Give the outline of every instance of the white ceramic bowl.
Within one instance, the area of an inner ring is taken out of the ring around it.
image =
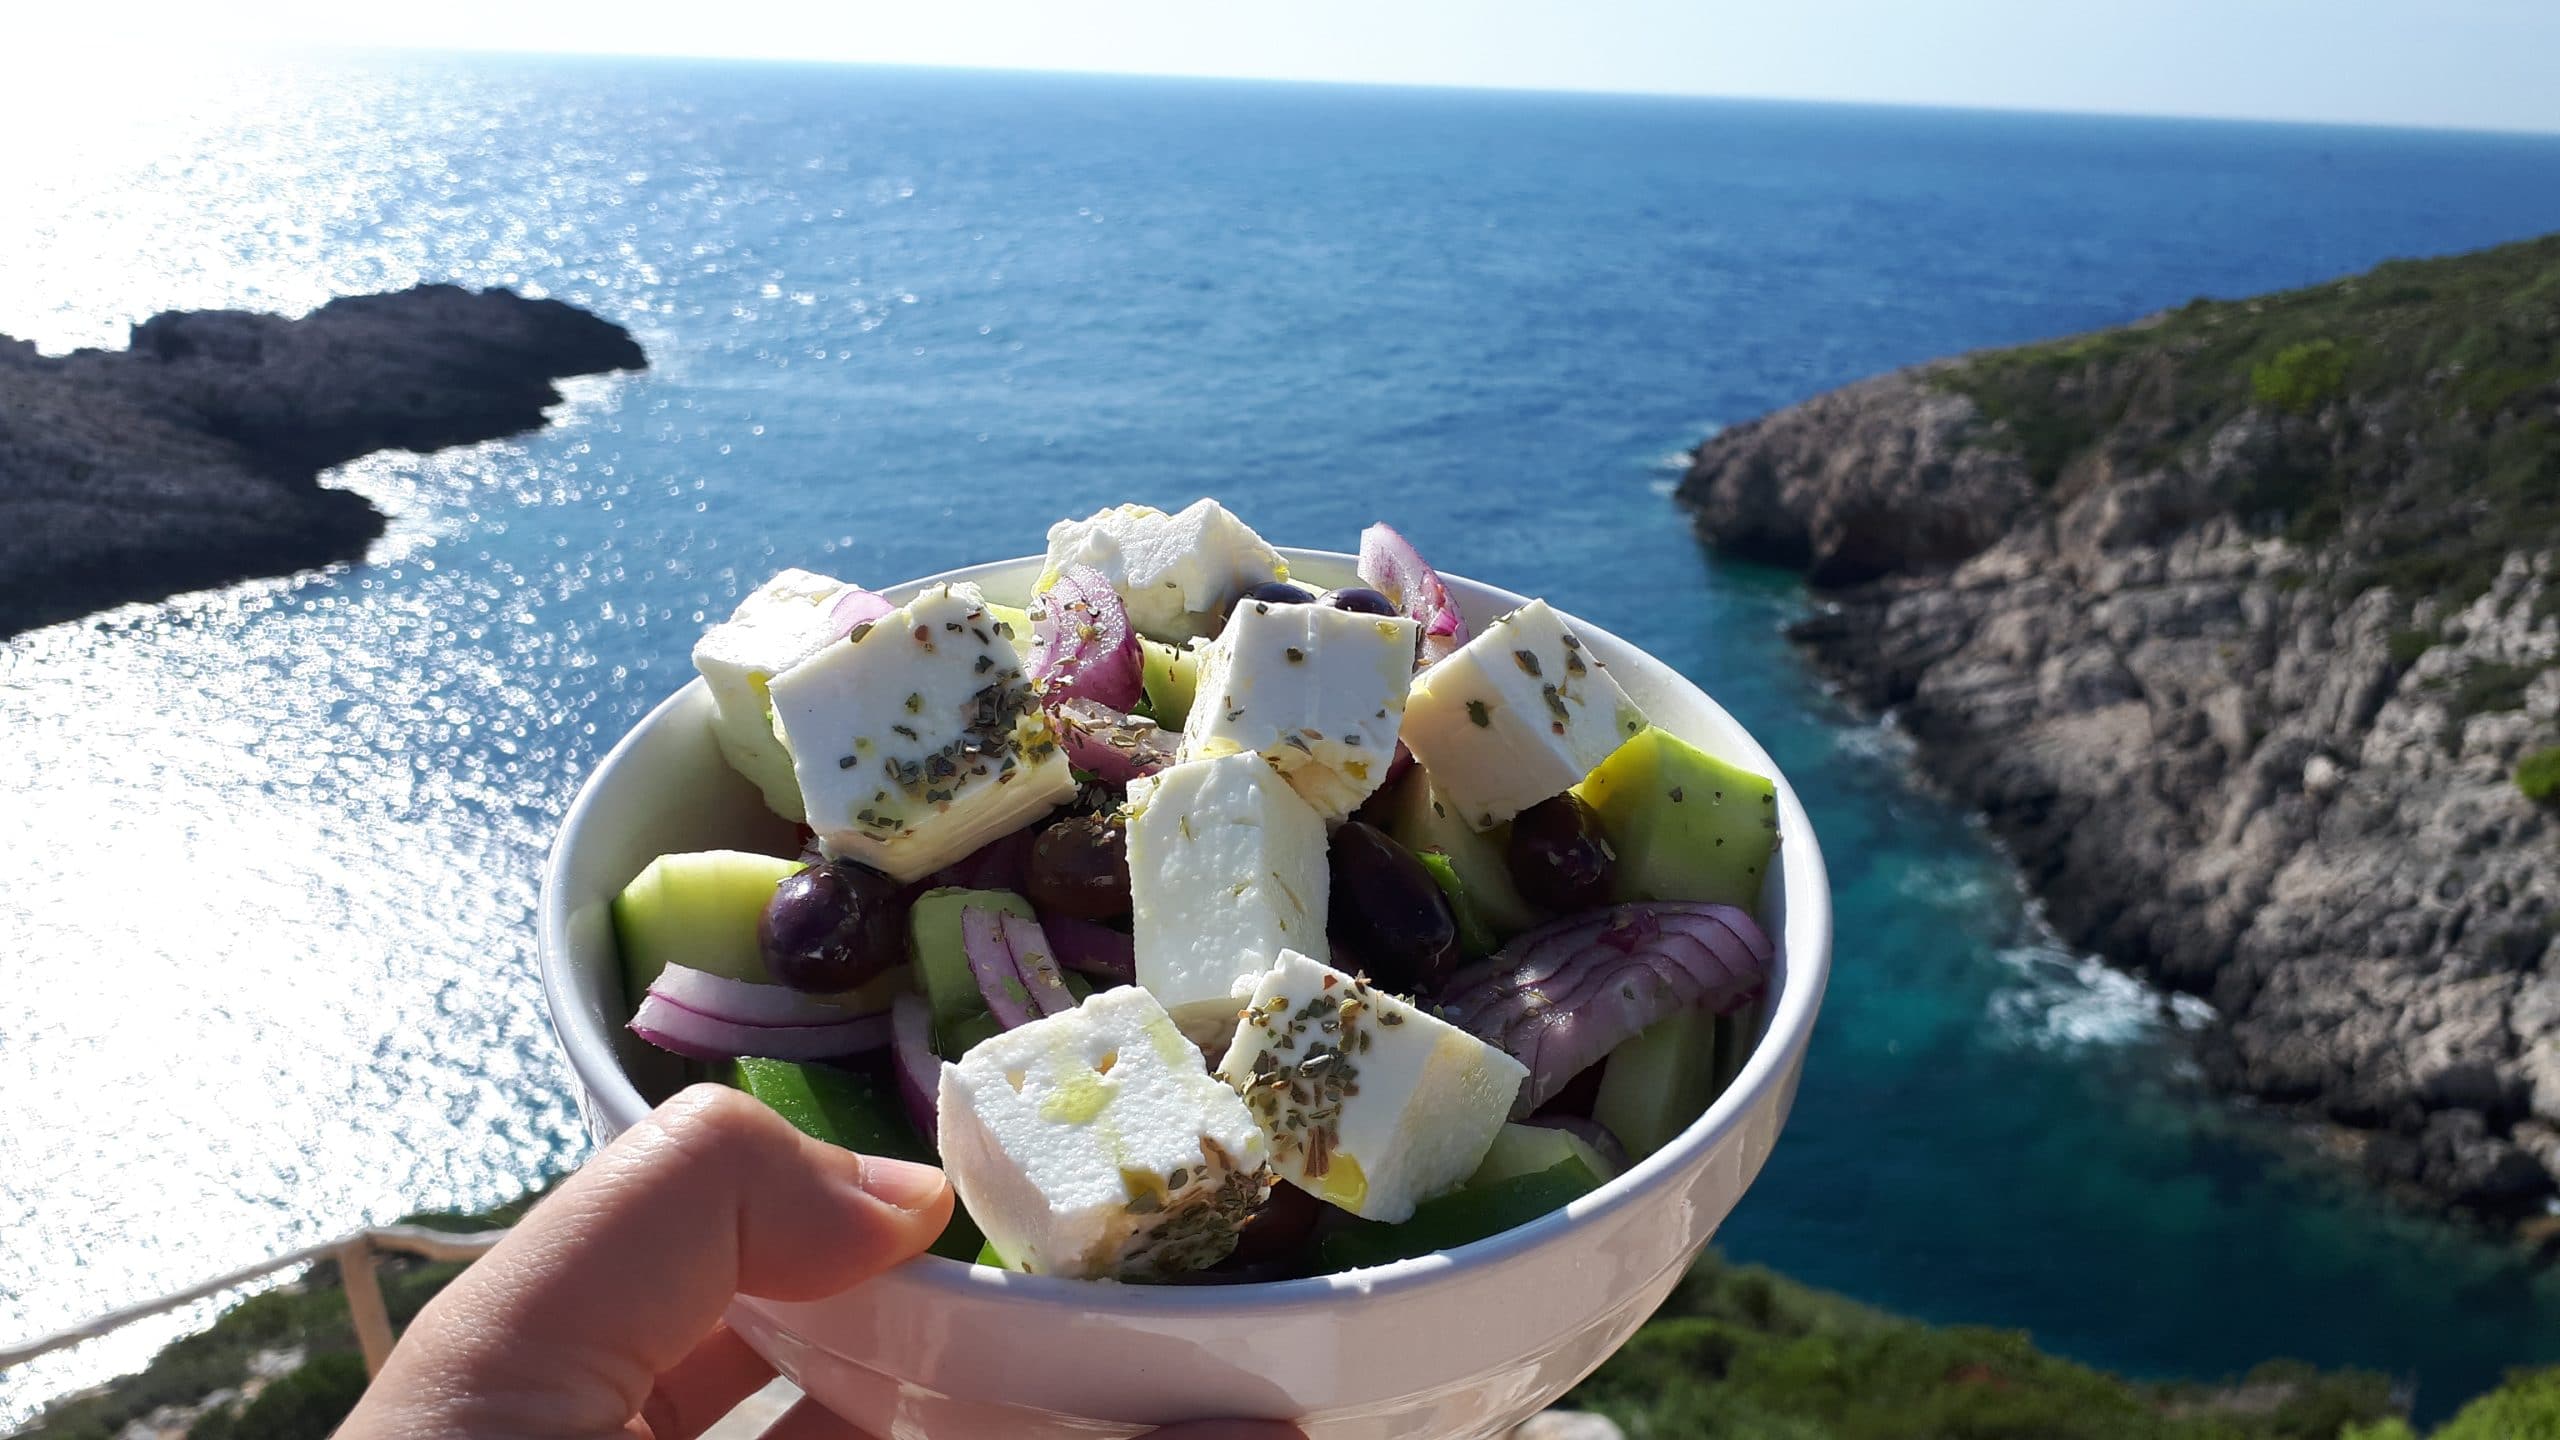
[[[1269,1285],[1181,1288],[1124,1286],[1027,1276],[925,1256],[840,1297],[795,1305],[740,1298],[728,1320],[777,1369],[830,1409],[885,1440],[1129,1436],[1166,1421],[1221,1417],[1294,1419],[1313,1440],[1494,1436],[1548,1405],[1607,1357],[1658,1305],[1759,1172],[1786,1120],[1828,972],[1832,905],[1822,860],[1805,812],[1782,776],[1777,779],[1782,844],[1762,901],[1780,957],[1762,1041],[1728,1091],[1674,1143],[1564,1210],[1473,1245],[1379,1268]],[[795,836],[721,760],[706,726],[712,702],[696,680],[651,712],[590,775],[560,828],[540,902],[540,955],[546,998],[590,1127],[600,1141],[630,1128],[677,1080],[671,1058],[629,1037],[608,901],[657,854],[725,846],[790,853]],[[1720,707],[1670,668],[1598,628],[1576,621],[1579,632],[1653,721],[1714,753],[1775,776],[1769,756]],[[900,603],[925,584],[967,579],[996,601],[1022,604],[1040,562],[1028,558],[958,570],[883,592]],[[1520,605],[1523,597],[1453,576],[1446,581],[1474,627]],[[1350,555],[1288,550],[1292,572],[1324,585],[1356,584]]]

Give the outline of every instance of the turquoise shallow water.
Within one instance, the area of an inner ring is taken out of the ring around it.
[[[634,327],[657,362],[646,376],[577,385],[552,431],[427,460],[377,456],[345,474],[396,516],[370,564],[48,630],[0,646],[0,982],[12,1101],[0,1152],[0,1335],[35,1330],[417,1204],[488,1202],[582,1147],[536,1003],[527,918],[546,831],[600,749],[681,679],[697,626],[783,563],[881,581],[1035,547],[1049,519],[1112,501],[1223,496],[1278,541],[1343,547],[1369,519],[1390,517],[1442,566],[1547,595],[1681,664],[1766,740],[1812,807],[1839,889],[1839,972],[1787,1143],[1724,1237],[1730,1252],[1916,1315],[2024,1327],[2068,1354],[2146,1374],[2223,1375],[2276,1352],[2390,1370],[2438,1410],[2521,1360],[2560,1358],[2560,1295],[2485,1243],[2381,1208],[2268,1142],[2268,1122],[2193,1092],[2176,1010],[2053,943],[1976,826],[1914,786],[1894,735],[1827,699],[1778,634],[1809,602],[1788,579],[1704,560],[1667,497],[1679,449],[1710,429],[1882,367],[2560,227],[2560,142],[2514,138],[1658,101],[635,62],[478,59],[287,71],[208,89],[135,90],[142,117],[0,169],[0,328],[63,349],[168,305],[312,305],[330,294],[427,278],[515,284],[585,303]],[[0,1379],[0,1415],[144,1355],[165,1325]]]

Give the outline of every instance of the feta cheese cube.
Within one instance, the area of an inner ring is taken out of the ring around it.
[[[1260,981],[1218,1071],[1239,1090],[1268,1140],[1271,1163],[1282,1179],[1366,1219],[1395,1222],[1409,1218],[1417,1204],[1456,1186],[1476,1169],[1505,1120],[1528,1071],[1508,1054],[1358,979],[1290,950]]]
[[[1243,751],[1258,752],[1328,823],[1346,818],[1383,780],[1393,754],[1410,684],[1418,630],[1415,621],[1313,605],[1249,602],[1239,605],[1203,659],[1193,703],[1185,723],[1185,759]]]
[[[1095,993],[1076,1008],[985,1039],[940,1072],[937,1112],[943,1164],[968,1211],[1008,1266],[1027,1272],[1089,1278],[1156,1279],[1215,1263],[1234,1248],[1237,1224],[1260,1203],[1269,1186],[1264,1139],[1236,1092],[1206,1070],[1202,1057],[1144,989],[1121,987]]]
[[[1534,600],[1492,624],[1455,652],[1413,678],[1402,740],[1473,829],[1488,830],[1578,783],[1625,740],[1645,728],[1645,716],[1544,600]]]
[[[1049,530],[1045,569],[1033,588],[1044,593],[1067,564],[1082,563],[1105,575],[1124,600],[1134,627],[1159,640],[1176,640],[1214,632],[1224,611],[1245,588],[1287,577],[1287,566],[1276,550],[1229,511],[1204,498],[1173,515],[1145,506],[1121,504],[1082,520],[1060,521]]]
[[[837,636],[831,617],[833,604],[850,587],[838,580],[797,569],[785,569],[744,597],[728,620],[710,628],[693,648],[692,657],[714,700],[713,736],[730,765],[761,788],[772,810],[796,821],[805,817],[789,754],[775,733],[766,690],[772,678],[814,654]]]
[[[1325,827],[1317,814],[1254,753],[1239,753],[1178,764],[1129,784],[1126,850],[1131,878],[1136,980],[1163,1004],[1185,1031],[1220,1046],[1254,984],[1283,947],[1324,954],[1329,890]]]
[[[769,686],[779,733],[792,759],[806,817],[830,854],[855,859],[902,881],[920,877],[1023,825],[1074,793],[1069,765],[1020,667],[1021,659],[974,584],[931,587],[909,603],[773,679]]]

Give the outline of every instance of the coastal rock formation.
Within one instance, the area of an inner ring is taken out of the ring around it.
[[[360,557],[384,520],[360,495],[319,486],[319,471],[380,449],[427,450],[490,439],[540,426],[560,376],[645,367],[645,355],[623,328],[559,302],[427,284],[403,292],[337,299],[299,320],[244,312],[167,312],[132,327],[129,349],[40,356],[31,344],[0,337],[0,636],[127,602]]]
[[[1858,703],[1897,715],[1933,778],[1989,817],[2069,939],[2217,1009],[2204,1058],[2221,1084],[2346,1126],[2375,1178],[2493,1220],[2536,1214],[2560,1187],[2560,816],[2534,772],[2560,755],[2560,247],[2558,237],[2235,304],[2200,302],[2117,332],[1922,366],[1852,386],[1719,434],[1700,448],[1680,492],[1706,542],[1731,553],[1800,567],[1828,591],[1797,637]]]

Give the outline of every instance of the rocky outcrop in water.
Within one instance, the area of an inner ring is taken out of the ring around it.
[[[320,471],[381,449],[424,451],[496,438],[540,426],[559,377],[645,367],[645,356],[625,329],[560,302],[430,284],[397,293],[338,299],[299,319],[241,312],[170,312],[133,326],[129,349],[40,356],[31,344],[0,337],[0,636],[131,601],[359,558],[384,521],[360,495],[319,485]]]
[[[1705,540],[1724,551],[1805,569],[1827,602],[1797,637],[1857,702],[1898,716],[1931,776],[1986,816],[2016,855],[2064,935],[2165,986],[2208,998],[2221,1018],[2206,1040],[2207,1071],[2226,1086],[2336,1122],[2378,1180],[2492,1220],[2536,1216],[2560,1185],[2560,816],[2536,772],[2560,759],[2560,236],[2247,302],[2198,303],[2121,331],[1919,367],[1854,385],[1719,434],[1699,449],[1680,492]]]

